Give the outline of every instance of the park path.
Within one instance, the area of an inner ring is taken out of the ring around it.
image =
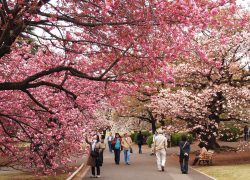
[[[115,165],[114,160],[114,154],[109,153],[106,149],[104,156],[104,163],[101,169],[101,179],[106,180],[167,180],[210,180],[212,179],[194,170],[189,167],[189,174],[182,174],[180,173],[178,161],[176,157],[177,148],[169,148],[168,151],[166,167],[164,172],[157,171],[156,164],[156,160],[155,156],[150,156],[150,149],[145,146],[143,148],[143,154],[138,154],[136,145],[133,148],[134,152],[131,156],[131,165],[124,165],[124,159],[123,152],[121,152],[121,160],[120,165]],[[89,171],[84,179],[88,180],[93,178],[90,178],[91,173]]]

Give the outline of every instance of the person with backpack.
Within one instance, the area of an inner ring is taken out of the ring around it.
[[[119,165],[120,161],[120,153],[122,149],[122,145],[121,147],[122,141],[121,137],[118,132],[117,134],[116,132],[115,137],[112,142],[112,149],[114,150],[115,164],[118,165]]]
[[[97,178],[101,177],[100,174],[100,167],[102,164],[102,163],[101,159],[100,154],[104,149],[102,147],[101,143],[99,141],[99,137],[96,133],[92,138],[92,141],[89,141],[88,137],[86,137],[86,143],[90,145],[90,153],[87,161],[87,165],[91,166],[91,171],[92,173],[91,178]]]
[[[182,174],[188,174],[188,165],[190,150],[190,144],[187,139],[186,135],[183,135],[181,138],[181,140],[179,144],[180,152],[179,160],[180,164],[180,166]]]

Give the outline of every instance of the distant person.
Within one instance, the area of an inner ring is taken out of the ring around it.
[[[167,144],[167,138],[162,134],[164,133],[163,130],[158,130],[158,134],[154,141],[153,145],[154,153],[156,154],[157,164],[158,171],[164,171],[165,169],[166,158]]]
[[[248,127],[248,139],[250,136],[250,127]]]
[[[203,158],[208,152],[206,148],[204,143],[202,142],[200,142],[198,146],[201,148],[200,151],[200,153],[197,153],[193,163],[192,165],[196,165],[196,164],[200,158]]]
[[[180,166],[182,174],[188,174],[188,165],[190,150],[190,144],[187,140],[186,134],[185,136],[184,134],[181,138],[181,140],[179,144],[180,152],[179,160],[180,164]]]
[[[125,133],[123,138],[122,139],[122,145],[124,153],[124,157],[125,163],[126,165],[130,165],[130,156],[132,155],[130,155],[132,147],[131,148],[132,144],[132,140],[129,136],[128,133]]]
[[[91,166],[91,170],[92,174],[91,177],[98,178],[100,177],[100,167],[102,164],[100,157],[100,152],[102,151],[101,144],[99,141],[99,137],[96,133],[92,138],[90,142],[87,136],[86,140],[86,144],[87,142],[90,146],[90,153],[87,161],[87,165]]]
[[[144,138],[141,131],[139,131],[139,133],[137,135],[137,142],[139,150],[139,154],[142,154],[142,147],[144,140]]]
[[[165,133],[165,137],[167,138],[168,144],[168,148],[171,147],[171,135],[169,133]]]
[[[120,133],[116,133],[115,136],[115,137],[112,142],[112,146],[114,151],[115,162],[118,166],[120,162],[120,154],[122,146],[121,147],[122,140],[120,135],[118,134]]]
[[[113,137],[111,132],[110,132],[108,137],[107,138],[108,145],[109,149],[109,151],[111,154],[113,150],[112,149],[112,143]]]
[[[244,140],[247,141],[249,137],[249,129],[247,125],[245,126],[243,132],[244,130]]]
[[[104,157],[103,159],[103,153],[106,148],[106,145],[104,141],[105,140],[105,136],[103,134],[101,137],[100,146],[100,150],[101,148],[100,153],[100,166],[102,166],[103,162]]]

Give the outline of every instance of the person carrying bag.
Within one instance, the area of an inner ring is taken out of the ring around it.
[[[132,146],[131,148],[132,144],[132,140],[128,135],[128,133],[125,133],[123,138],[122,139],[122,145],[124,152],[124,157],[126,165],[130,165],[130,153],[133,153]]]
[[[92,141],[89,141],[87,137],[86,139],[86,143],[90,145],[90,153],[87,161],[87,165],[91,166],[91,170],[92,174],[91,177],[99,178],[100,176],[100,167],[102,163],[100,157],[100,151],[102,151],[101,144],[99,141],[99,137],[96,133],[92,138]]]
[[[188,165],[190,150],[190,145],[188,141],[187,142],[187,137],[184,135],[183,135],[181,140],[179,144],[180,152],[179,160],[180,162],[180,166],[182,174],[188,174]]]

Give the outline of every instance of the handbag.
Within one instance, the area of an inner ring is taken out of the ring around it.
[[[131,146],[130,149],[130,153],[133,153],[133,150]]]
[[[92,152],[90,153],[91,157],[98,157],[99,156],[99,152],[95,150],[94,151],[90,151]]]
[[[187,142],[188,141],[186,141],[183,146],[182,149],[184,152],[184,157],[188,157],[190,155],[188,153],[184,151],[184,147],[186,146]]]

